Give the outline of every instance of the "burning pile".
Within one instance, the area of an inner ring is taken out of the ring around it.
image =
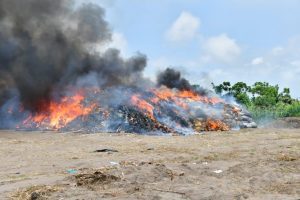
[[[7,113],[2,112],[0,116],[3,121],[11,121],[15,119],[16,128],[24,130],[48,130],[73,131],[80,130],[88,132],[124,132],[147,133],[167,133],[190,134],[195,132],[210,131],[226,131],[237,128],[252,128],[256,126],[248,112],[242,109],[237,105],[228,104],[224,100],[210,94],[202,96],[195,91],[172,89],[163,86],[143,91],[139,88],[118,87],[108,88],[101,90],[97,88],[68,89],[74,94],[60,98],[60,100],[51,102],[47,110],[34,113],[24,111],[21,104],[16,107],[15,102],[9,103],[1,109]]]
[[[233,105],[209,91],[202,88],[195,88],[175,70],[169,68],[158,75],[156,84],[143,77],[143,71],[146,66],[146,56],[140,54],[128,59],[121,58],[118,49],[108,49],[104,52],[96,51],[96,47],[109,42],[111,35],[108,25],[103,18],[104,10],[95,4],[84,4],[75,10],[71,0],[54,1],[50,0],[10,1],[0,0],[0,128],[8,128],[32,130],[84,130],[90,132],[135,132],[139,133],[152,132],[177,133],[186,134],[194,132],[220,130],[225,131],[235,128],[256,127],[249,113],[237,105]]]

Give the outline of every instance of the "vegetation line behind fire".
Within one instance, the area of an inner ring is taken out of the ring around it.
[[[212,83],[214,89],[216,93],[224,97],[233,97],[240,103],[247,107],[248,110],[252,113],[253,117],[256,121],[263,121],[267,119],[273,119],[285,117],[300,117],[300,101],[291,97],[289,88],[285,88],[280,92],[278,85],[273,86],[266,82],[256,82],[253,86],[249,86],[243,82],[238,82],[232,85],[230,82],[223,82],[222,84],[216,85]]]

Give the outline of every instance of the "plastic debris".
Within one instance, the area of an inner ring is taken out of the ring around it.
[[[95,153],[108,152],[118,152],[120,151],[113,149],[106,148],[102,149],[99,149],[94,151]]]
[[[110,164],[114,166],[116,165],[120,165],[118,164],[120,163],[111,161]]]
[[[223,172],[222,170],[217,170],[213,171],[214,173],[219,174]]]
[[[70,174],[76,174],[78,171],[75,169],[69,169],[66,171]]]

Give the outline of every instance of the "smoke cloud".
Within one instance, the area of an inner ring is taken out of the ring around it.
[[[159,74],[158,75],[157,80],[158,86],[163,85],[167,87],[172,89],[175,88],[181,90],[191,90],[192,88],[192,87],[188,80],[187,80],[183,78],[182,77],[180,72],[170,68],[167,68],[167,69]]]
[[[50,101],[54,92],[61,91],[65,86],[74,84],[81,77],[93,73],[97,75],[98,82],[104,87],[116,85],[134,85],[142,79],[142,72],[146,65],[146,56],[139,54],[126,60],[120,57],[120,52],[115,49],[110,49],[101,55],[91,49],[96,44],[103,44],[111,40],[111,32],[108,23],[104,20],[105,11],[97,5],[91,4],[83,4],[79,8],[75,8],[73,0],[28,0],[24,1],[16,0],[0,0],[0,105],[13,94],[16,90],[25,108],[35,111],[42,109],[40,106],[45,105]]]

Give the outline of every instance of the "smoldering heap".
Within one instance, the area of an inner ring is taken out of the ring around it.
[[[251,116],[238,105],[233,105],[218,97],[213,93],[202,88],[195,88],[175,70],[169,68],[158,75],[156,84],[143,77],[143,71],[148,63],[145,55],[139,54],[124,60],[117,49],[108,49],[104,52],[98,50],[110,42],[112,33],[108,24],[104,19],[105,13],[104,9],[92,3],[76,6],[72,0],[0,0],[0,128],[35,130],[84,130],[97,132],[101,131],[150,132],[167,132],[190,133],[194,131],[213,130],[226,130],[239,127],[256,127]]]

